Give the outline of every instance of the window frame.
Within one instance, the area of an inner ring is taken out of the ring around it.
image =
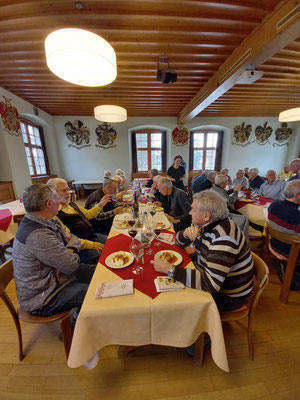
[[[28,143],[24,143],[23,131],[21,132],[24,145],[25,149],[27,147],[29,150],[32,161],[32,167],[34,171],[33,175],[30,174],[31,177],[32,178],[50,175],[50,170],[48,158],[45,143],[43,129],[42,127],[25,118],[20,118],[20,122],[24,124],[26,128],[26,132],[28,141]],[[38,149],[42,151],[43,153],[45,164],[46,173],[37,174],[36,166],[34,160],[33,149]],[[28,125],[29,125],[37,129],[39,133],[41,145],[36,145],[31,143],[29,129],[28,130]],[[28,163],[27,154],[26,155],[26,159],[28,168],[30,173],[30,171]]]
[[[193,169],[194,159],[194,150],[203,150],[203,154],[202,167],[199,169],[205,169],[206,159],[206,154],[208,150],[215,150],[216,152],[214,168],[215,171],[219,171],[221,168],[222,149],[223,143],[223,136],[224,132],[212,129],[196,129],[190,132],[190,138],[189,161],[189,171],[198,171]],[[204,133],[204,140],[203,147],[194,147],[194,133]],[[217,142],[215,147],[207,147],[207,139],[208,133],[217,133]]]
[[[151,128],[147,129],[148,128],[144,128],[132,132],[132,172],[140,174],[147,174],[147,172],[153,168],[151,164],[151,151],[160,150],[161,152],[161,171],[158,172],[164,172],[166,169],[166,132],[160,129]],[[148,171],[138,171],[137,152],[139,151],[143,151],[147,152],[148,166]],[[142,147],[144,148],[137,147],[136,140],[136,134],[147,134],[147,147]],[[157,133],[161,133],[161,147],[159,148],[155,147],[151,147],[151,135]]]

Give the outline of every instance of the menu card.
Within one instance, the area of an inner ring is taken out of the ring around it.
[[[120,296],[125,295],[133,294],[133,279],[129,279],[127,280],[123,280],[110,282],[106,282],[100,283],[96,290],[95,299],[99,299],[104,298]]]
[[[154,281],[156,288],[157,292],[162,292],[178,290],[183,289],[186,287],[181,283],[177,281],[175,281],[166,276],[158,276]]]
[[[160,233],[158,237],[158,241],[159,240],[167,244],[173,245],[175,242],[175,238],[174,240],[173,234],[167,233]]]

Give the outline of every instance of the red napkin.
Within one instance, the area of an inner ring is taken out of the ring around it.
[[[143,265],[140,258],[139,265],[143,266],[144,270],[142,274],[138,275],[133,274],[132,269],[133,266],[137,265],[135,260],[131,265],[123,269],[112,269],[106,266],[110,270],[115,273],[124,280],[129,279],[133,279],[135,288],[147,295],[153,299],[159,294],[156,290],[154,282],[154,278],[162,274],[155,271],[153,266],[149,260],[153,260],[156,252],[163,250],[174,250],[183,256],[183,260],[180,266],[183,268],[191,261],[184,249],[182,249],[175,245],[170,246],[170,245],[159,242],[161,246],[156,246],[152,245],[157,241],[153,240],[151,248],[155,253],[151,255],[146,254],[147,249],[145,249],[144,259],[145,263]],[[118,236],[108,239],[103,250],[99,261],[105,266],[105,260],[107,256],[116,251],[129,251],[129,246],[131,242],[131,238],[123,234],[119,234]]]
[[[0,230],[4,231],[6,232],[11,222],[12,218],[12,214],[10,210],[8,209],[2,209],[4,210],[0,210]]]

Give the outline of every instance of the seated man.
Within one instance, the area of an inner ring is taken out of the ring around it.
[[[152,187],[153,183],[153,179],[154,177],[159,175],[159,173],[157,169],[152,169],[150,170],[149,170],[148,174],[150,179],[149,180],[146,184],[145,187],[150,188]]]
[[[158,182],[158,188],[160,193],[164,196],[166,196],[166,202],[156,202],[156,204],[163,207],[165,212],[171,217],[171,220],[174,220],[174,229],[176,232],[181,229],[184,229],[184,227],[189,226],[191,218],[189,214],[191,207],[187,193],[180,189],[174,187],[170,179],[169,178],[161,177]]]
[[[240,189],[241,191],[242,185],[236,186],[235,186],[233,190],[230,190],[226,191],[225,188],[227,186],[227,182],[228,182],[227,176],[220,174],[221,175],[217,175],[215,179],[215,183],[210,190],[214,191],[224,198],[228,205],[229,204],[234,204],[238,197],[238,193]]]
[[[57,193],[51,186],[38,183],[28,187],[23,194],[23,203],[27,213],[22,220],[14,240],[13,251],[14,278],[15,280],[18,300],[20,304],[26,311],[38,316],[44,317],[69,310],[75,307],[80,308],[85,296],[96,265],[86,264],[80,264],[80,260],[78,255],[81,245],[77,237],[65,232],[59,221],[52,218],[57,214],[60,203]]]
[[[298,158],[293,160],[292,160],[290,164],[290,169],[294,176],[289,179],[289,181],[296,180],[296,179],[300,179],[300,158]]]
[[[260,187],[265,181],[260,175],[259,177],[259,172],[258,168],[252,168],[248,170],[249,180],[250,189],[259,189]]]
[[[212,171],[211,171],[207,173],[207,177],[203,177],[205,178],[201,180],[202,176],[196,178],[194,182],[191,187],[194,193],[197,193],[204,190],[209,189],[213,186],[214,182],[215,182],[216,172]]]
[[[283,192],[285,199],[283,200],[277,200],[270,204],[268,211],[268,223],[275,229],[283,233],[300,236],[300,208],[299,210],[300,202],[300,180],[294,180],[287,183]],[[275,239],[271,239],[270,243],[273,249],[278,253],[287,258],[289,257],[290,249],[290,245],[286,244]],[[298,261],[300,263],[300,255]]]
[[[240,308],[245,304],[252,291],[254,270],[250,246],[244,235],[235,223],[228,218],[228,212],[226,203],[218,194],[208,189],[194,195],[191,211],[192,221],[196,226],[191,226],[177,233],[176,238],[177,245],[184,248],[194,242],[197,258],[196,269],[175,267],[165,260],[156,260],[152,262],[156,271],[167,273],[172,278],[183,283],[188,287],[206,291],[212,294],[219,311],[232,311]]]
[[[244,171],[241,169],[239,169],[236,174],[236,178],[233,180],[233,184],[234,188],[236,186],[242,185],[242,188],[247,189],[249,188],[249,181],[247,177],[245,175]]]
[[[56,190],[59,196],[60,202],[59,210],[57,216],[62,223],[67,226],[71,233],[79,237],[88,241],[89,242],[83,242],[83,246],[87,249],[94,249],[94,244],[91,248],[89,243],[94,242],[105,243],[106,237],[95,232],[89,220],[98,215],[106,204],[110,199],[109,195],[104,196],[93,208],[89,210],[76,204],[75,202],[70,202],[70,197],[69,188],[65,180],[58,178],[49,179],[47,183]]]
[[[105,170],[104,174],[103,183],[107,182],[106,181],[111,179],[111,175],[112,175],[110,170]]]
[[[221,174],[227,177],[228,178],[227,181],[228,185],[231,186],[232,186],[232,180],[230,176],[228,174],[229,170],[227,168],[223,168],[221,171]]]
[[[85,208],[89,210],[95,206],[102,199],[106,196],[110,196],[110,199],[99,214],[95,217],[90,220],[94,230],[96,232],[108,235],[112,225],[114,216],[122,212],[123,204],[113,200],[111,198],[116,192],[118,187],[117,182],[112,180],[109,180],[104,183],[103,187],[90,194],[85,203]]]
[[[285,164],[283,168],[278,174],[278,179],[285,181],[287,181],[292,177],[296,175],[290,170],[290,168],[289,164]]]
[[[285,181],[284,181],[277,179],[276,172],[275,170],[268,170],[266,175],[267,181],[260,186],[259,193],[262,196],[274,199],[279,199],[283,196],[282,195],[285,185]]]

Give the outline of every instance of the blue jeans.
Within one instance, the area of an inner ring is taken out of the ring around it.
[[[33,312],[31,314],[43,317],[49,316],[60,313],[64,311],[70,310],[73,308],[77,308],[77,312],[79,312],[89,286],[89,282],[91,281],[96,265],[89,264],[85,264],[81,263],[78,268],[74,275],[76,280],[71,282],[65,287],[47,304],[42,308]]]
[[[78,252],[78,254],[82,263],[93,264],[97,264],[99,259],[100,255],[97,250],[93,249],[83,249]],[[94,235],[96,240],[94,240],[103,244],[106,242],[107,238],[108,237],[102,234],[96,233]]]

